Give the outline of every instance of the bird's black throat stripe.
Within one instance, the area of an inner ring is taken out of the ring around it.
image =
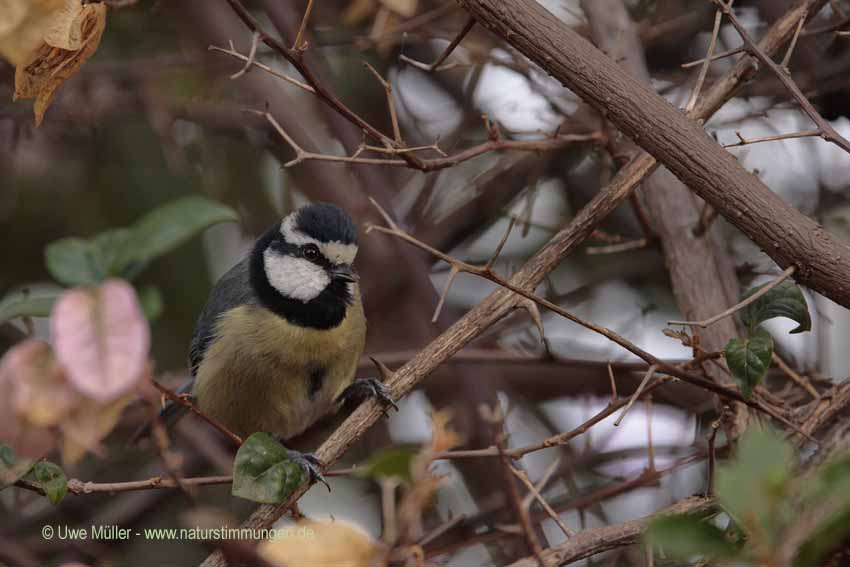
[[[250,282],[262,304],[294,325],[324,330],[336,327],[343,321],[352,298],[346,282],[332,279],[326,288],[315,298],[307,302],[285,297],[272,286],[268,279],[265,269],[263,253],[271,244],[278,252],[296,255],[300,247],[284,241],[276,225],[268,230],[257,242],[251,254],[250,265]]]
[[[310,400],[314,400],[316,396],[322,387],[326,371],[323,367],[315,367],[310,370],[309,374],[308,391],[307,393]]]

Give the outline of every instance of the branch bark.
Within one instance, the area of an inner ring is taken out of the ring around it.
[[[577,214],[567,227],[560,231],[519,270],[511,280],[515,284],[532,289],[572,251],[591,234],[599,222],[630,195],[637,184],[656,167],[655,159],[647,153],[643,153],[619,171],[614,180]],[[388,385],[396,398],[404,396],[446,360],[515,308],[521,298],[508,290],[500,288],[485,299],[393,374],[393,378]],[[325,464],[332,464],[383,415],[382,407],[371,401],[363,404],[336,430],[318,450],[317,455]],[[707,119],[722,106],[756,70],[747,60],[742,60],[714,84],[696,106],[690,116],[700,119]],[[813,16],[827,0],[801,0],[782,18],[773,25],[759,45],[768,53],[773,53],[791,37],[804,9]],[[295,502],[301,497],[308,487],[303,485],[284,504],[259,506],[244,524],[245,527],[270,527]],[[222,567],[226,564],[220,552],[215,552],[203,563],[203,567]],[[550,46],[553,38],[543,38]]]
[[[701,320],[723,311],[738,300],[738,284],[732,260],[720,244],[716,225],[698,236],[694,230],[698,223],[703,205],[667,168],[660,168],[644,182],[642,193],[650,213],[653,231],[660,240],[676,301],[680,311],[688,319]],[[638,32],[622,0],[582,0],[582,5],[591,27],[595,43],[637,79],[648,85],[650,78]],[[710,328],[699,330],[700,347],[707,351],[721,351],[729,339],[738,335],[734,320],[729,318]],[[747,410],[740,404],[736,404],[730,425],[735,431],[729,432],[734,435],[745,428],[747,421]],[[716,383],[729,384],[731,377],[715,364],[708,364],[703,368]]]
[[[715,510],[714,500],[710,498],[692,497],[681,501],[655,514],[631,521],[609,526],[584,530],[560,545],[554,546],[543,551],[542,555],[547,565],[561,565],[626,545],[636,542],[644,532],[652,520],[664,515],[679,514],[705,515]],[[535,557],[527,557],[513,563],[508,567],[536,567],[538,563]]]
[[[458,0],[482,25],[498,35],[602,112],[624,133],[641,146],[760,247],[783,269],[791,265],[797,265],[796,281],[850,308],[850,288],[845,275],[850,272],[850,248],[838,242],[818,224],[792,207],[746,170],[708,135],[701,126],[622,70],[618,65],[565,25],[534,0],[503,2],[499,0]]]

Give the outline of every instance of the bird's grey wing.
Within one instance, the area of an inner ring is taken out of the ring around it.
[[[194,386],[195,375],[207,348],[214,338],[217,320],[219,315],[240,305],[256,303],[256,297],[252,290],[249,277],[250,257],[246,257],[221,277],[211,291],[208,300],[197,321],[191,342],[189,355],[190,379],[177,390],[177,395],[191,394]],[[186,407],[169,399],[160,413],[160,419],[166,427],[170,426],[186,413]],[[134,436],[134,441],[148,435],[151,427],[145,424]]]
[[[254,304],[257,300],[250,283],[250,257],[246,257],[221,277],[214,287],[197,321],[191,343],[189,355],[189,366],[193,379],[208,347],[215,335],[218,318],[221,314],[241,305]]]

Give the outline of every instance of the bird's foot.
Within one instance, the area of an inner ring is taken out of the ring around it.
[[[293,450],[288,450],[288,454],[289,458],[298,464],[308,474],[311,485],[317,482],[323,483],[327,488],[330,493],[331,489],[322,472],[323,465],[319,459],[312,453],[303,453]]]
[[[395,401],[392,397],[387,387],[380,381],[373,377],[355,379],[340,395],[337,400],[347,403],[351,401],[360,402],[368,398],[374,398],[387,408],[391,406],[397,411],[399,409]]]

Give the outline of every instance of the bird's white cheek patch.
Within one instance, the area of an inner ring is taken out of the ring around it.
[[[286,297],[299,300],[305,303],[317,297],[331,281],[323,268],[305,259],[280,254],[268,249],[263,253],[265,272],[269,283],[279,292]]]

